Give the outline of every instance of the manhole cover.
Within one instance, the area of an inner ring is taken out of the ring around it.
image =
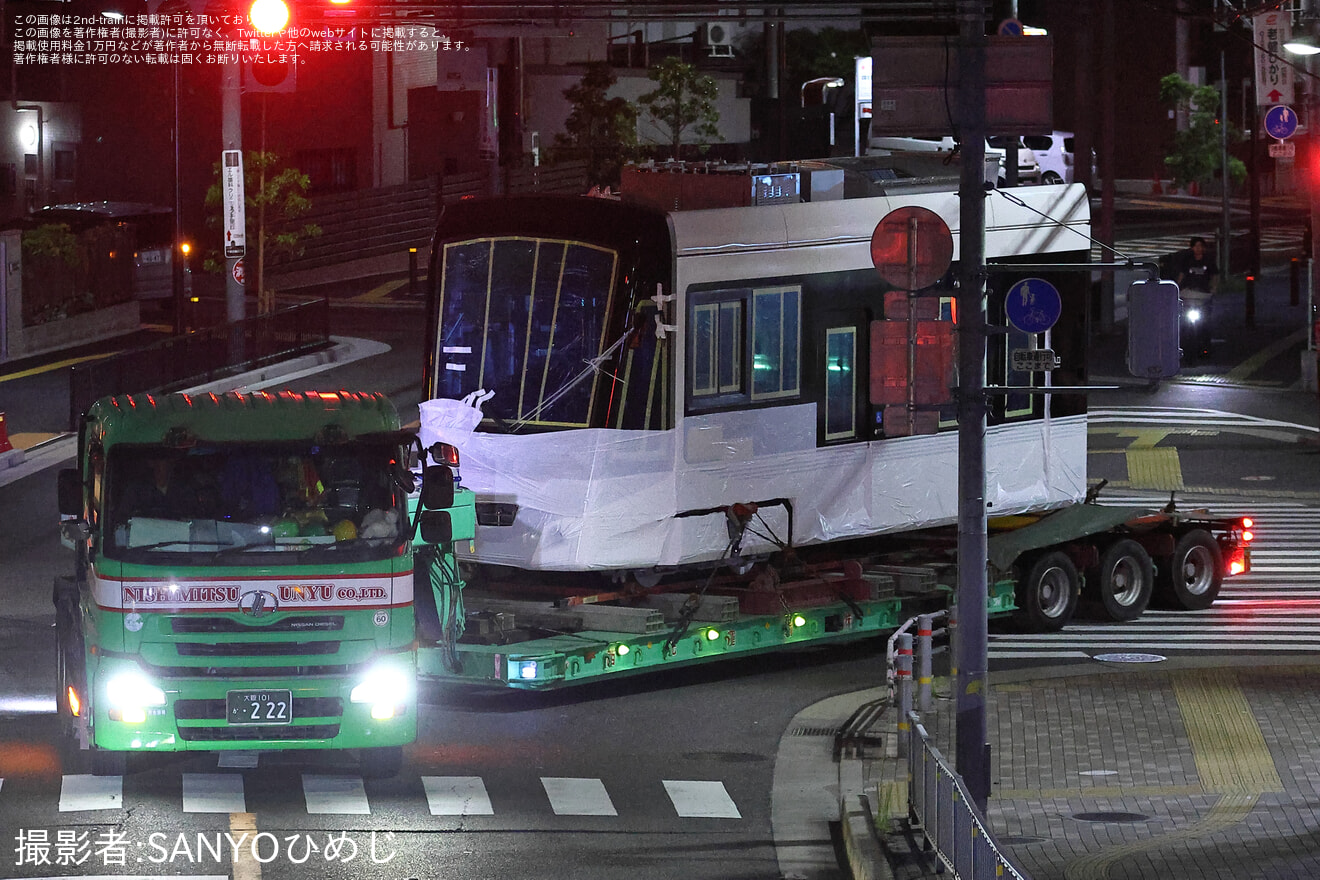
[[[1144,814],[1124,812],[1095,812],[1075,814],[1072,818],[1082,821],[1105,823],[1140,822],[1150,821],[1152,817]]]
[[[1112,653],[1096,655],[1091,659],[1104,662],[1133,663],[1152,663],[1165,661],[1166,657],[1161,655],[1145,653]]]
[[[1047,842],[1048,838],[1029,836],[1010,836],[1006,837],[996,837],[996,842],[1000,844],[1009,846],[1018,845],[1036,844]]]

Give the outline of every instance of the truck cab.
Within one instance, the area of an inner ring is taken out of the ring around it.
[[[56,578],[58,709],[66,731],[90,754],[93,772],[122,774],[128,753],[191,750],[358,749],[366,775],[388,775],[398,769],[402,746],[416,738],[416,652],[414,614],[414,527],[407,510],[414,481],[406,466],[411,435],[402,433],[394,406],[380,393],[287,393],[134,395],[104,398],[89,408],[80,425],[78,467],[60,473],[61,539],[76,552],[72,574]]]

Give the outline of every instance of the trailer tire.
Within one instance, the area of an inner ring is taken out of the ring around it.
[[[1160,566],[1156,584],[1157,596],[1161,605],[1184,610],[1203,610],[1209,608],[1217,598],[1222,585],[1223,556],[1218,544],[1210,533],[1202,529],[1193,529],[1182,535],[1177,542],[1172,556]]]
[[[361,775],[365,778],[381,779],[390,778],[398,774],[402,766],[402,746],[374,747],[360,749],[359,759]]]
[[[1101,554],[1099,562],[1092,574],[1090,588],[1094,601],[1099,605],[1104,617],[1115,622],[1128,622],[1139,618],[1149,605],[1154,587],[1154,567],[1150,556],[1140,544],[1131,539],[1124,538],[1111,543]]]
[[[1016,591],[1017,610],[1013,614],[1013,621],[1018,628],[1035,633],[1058,632],[1071,620],[1077,606],[1079,577],[1076,566],[1065,552],[1055,550],[1042,554],[1031,563],[1026,577],[1019,581]]]

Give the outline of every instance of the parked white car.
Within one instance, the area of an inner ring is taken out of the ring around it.
[[[895,137],[871,137],[868,153],[873,154],[877,151],[898,151],[951,153],[957,145],[953,138],[948,136],[941,138]],[[1040,170],[1032,150],[1022,147],[1018,153],[1018,183],[1023,184],[1034,184],[1040,182]],[[998,162],[998,184],[1003,184],[1006,180],[1004,165],[1005,149],[1001,146],[995,146],[996,138],[992,138],[987,141],[985,150],[987,157],[994,157]]]
[[[1028,135],[1023,137],[1023,142],[1034,154],[1041,171],[1041,182],[1047,184],[1074,183],[1074,137],[1073,132],[1055,131],[1048,135]],[[1092,149],[1092,182],[1097,180],[1095,153]]]

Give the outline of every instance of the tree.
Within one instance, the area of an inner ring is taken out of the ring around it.
[[[1172,175],[1174,187],[1184,186],[1190,183],[1208,183],[1221,171],[1224,133],[1220,123],[1228,123],[1227,138],[1230,145],[1244,140],[1242,133],[1219,116],[1220,92],[1212,85],[1196,86],[1175,73],[1163,77],[1160,82],[1160,102],[1188,113],[1189,126],[1175,134],[1173,149],[1164,161]],[[1229,157],[1225,186],[1246,179],[1246,168],[1241,160]]]
[[[690,129],[704,144],[721,138],[717,126],[719,115],[714,105],[718,92],[717,85],[711,77],[700,74],[693,65],[682,62],[679,58],[671,56],[664,59],[650,71],[649,78],[658,84],[655,89],[640,96],[637,101],[649,114],[656,125],[668,134],[673,158],[679,159],[683,134]]]
[[[621,167],[635,152],[637,144],[636,130],[637,110],[627,99],[620,97],[607,97],[608,91],[618,81],[609,63],[594,62],[587,65],[582,81],[562,92],[573,106],[565,122],[565,133],[555,135],[556,149],[572,152],[586,159],[589,182],[598,185],[613,185],[619,182]]]
[[[264,265],[268,254],[294,257],[302,255],[306,239],[320,236],[322,231],[319,225],[312,223],[297,225],[296,221],[311,208],[311,202],[306,196],[310,178],[294,167],[284,165],[274,152],[248,151],[244,158],[245,222],[249,254],[256,253],[254,276],[260,311],[270,312],[274,299],[264,288]],[[223,227],[220,211],[224,205],[220,163],[214,165],[215,179],[207,191],[204,202],[209,210],[207,225],[215,230]],[[225,262],[219,249],[211,249],[204,261],[205,270],[217,273],[225,270]]]

